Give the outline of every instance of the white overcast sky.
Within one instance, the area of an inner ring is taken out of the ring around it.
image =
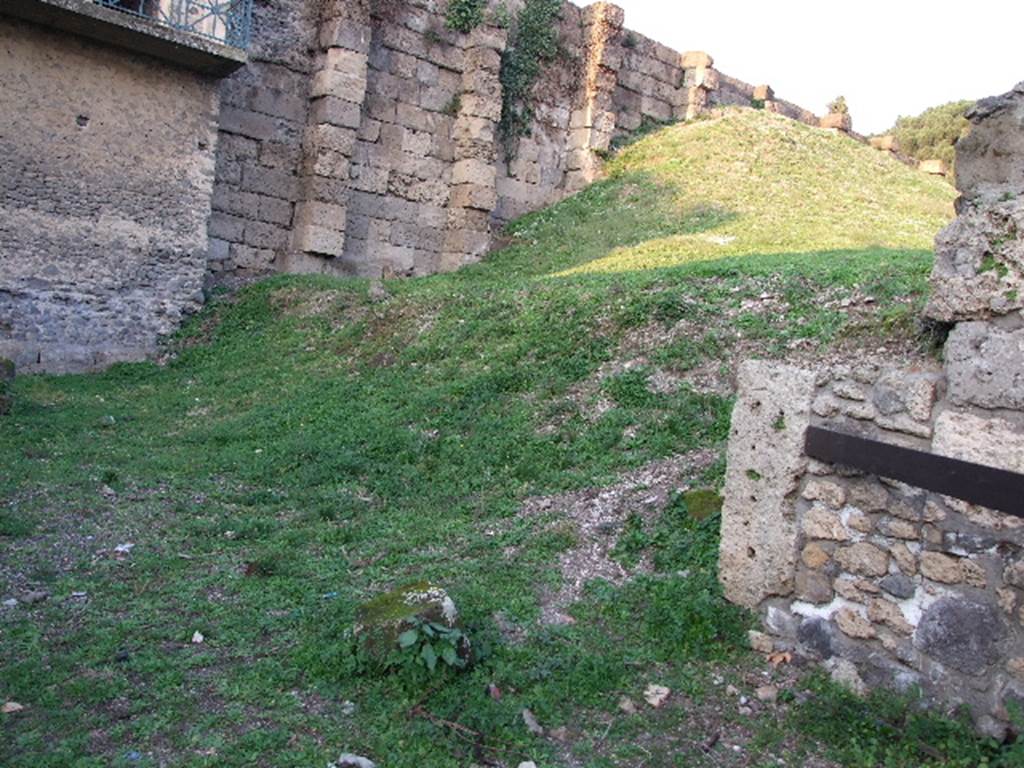
[[[677,50],[705,50],[713,56],[718,70],[755,85],[768,83],[779,96],[820,114],[832,97],[846,95],[857,132],[868,134],[886,130],[900,114],[917,114],[928,107],[959,99],[976,99],[1005,92],[1024,79],[1024,0],[904,0],[841,2],[834,0],[790,0],[754,2],[750,0],[612,0],[626,10],[626,26]]]

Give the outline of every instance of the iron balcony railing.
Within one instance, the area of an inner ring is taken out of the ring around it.
[[[156,21],[167,26],[243,49],[247,48],[250,43],[252,0],[92,0],[97,4]]]

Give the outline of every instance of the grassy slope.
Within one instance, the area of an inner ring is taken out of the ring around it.
[[[46,604],[0,613],[0,698],[24,702],[28,710],[1,722],[0,763],[13,766],[186,765],[318,766],[345,748],[373,756],[388,766],[465,766],[474,752],[455,732],[407,713],[424,699],[435,716],[481,731],[507,764],[531,757],[548,764],[559,747],[527,735],[517,713],[529,706],[547,726],[569,725],[576,758],[587,765],[648,764],[757,764],[759,749],[798,762],[814,745],[780,724],[748,745],[747,763],[700,751],[705,734],[680,737],[648,758],[631,745],[639,732],[675,728],[678,717],[605,719],[619,697],[655,680],[687,692],[695,706],[711,698],[709,664],[726,671],[742,661],[743,616],[720,601],[714,575],[715,521],[696,522],[675,502],[653,528],[631,532],[630,549],[650,549],[660,572],[620,589],[595,584],[570,627],[537,628],[538,592],[558,583],[557,554],[575,543],[573,530],[553,536],[547,522],[514,515],[526,496],[607,483],[627,468],[691,449],[723,446],[730,398],[686,384],[685,374],[746,342],[778,355],[797,342],[825,349],[844,337],[902,332],[924,292],[931,238],[950,213],[951,189],[847,140],[764,114],[741,112],[726,119],[667,129],[630,147],[610,163],[610,178],[566,202],[514,224],[509,247],[459,274],[391,284],[392,299],[374,304],[361,282],[277,277],[213,305],[182,334],[182,352],[168,366],[122,365],[100,376],[20,378],[15,412],[0,433],[0,528],[5,554],[0,592],[17,595],[41,585],[54,594]],[[358,603],[383,588],[425,576],[448,585],[478,637],[492,639],[495,652],[477,669],[430,688],[414,673],[362,676],[343,636]],[[633,356],[631,337],[683,328],[626,371],[612,363]],[[657,366],[684,377],[676,392],[653,394],[646,381]],[[500,611],[527,634],[521,645],[499,641],[494,615]],[[915,745],[895,740],[892,765],[919,765]],[[850,314],[842,300],[873,296],[867,311]],[[729,709],[723,726],[738,732],[752,728]],[[966,766],[984,746],[960,739]],[[689,481],[716,483],[719,463]],[[490,680],[506,690],[501,702],[484,694]],[[127,557],[112,551],[126,541],[136,545]],[[201,646],[188,642],[196,629],[207,637]],[[771,310],[756,304],[770,292]]]

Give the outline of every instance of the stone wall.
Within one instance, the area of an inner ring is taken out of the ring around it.
[[[126,50],[12,20],[0,20],[5,78],[0,85],[0,354],[14,358],[23,370],[89,370],[120,360],[142,360],[202,302],[202,282],[243,279],[279,271],[386,277],[444,272],[482,259],[502,223],[578,191],[600,175],[601,158],[614,141],[650,124],[689,119],[722,104],[756,104],[804,119],[800,110],[775,99],[770,88],[749,86],[719,73],[707,53],[679,53],[625,28],[623,10],[605,2],[582,8],[564,2],[557,24],[559,54],[546,64],[531,96],[532,130],[510,143],[499,132],[503,98],[500,71],[513,31],[486,23],[466,34],[446,29],[446,0],[262,0],[254,4],[253,39],[246,66],[223,81]],[[513,0],[507,7],[517,13],[525,0]]]
[[[253,36],[248,65],[220,83],[221,105],[216,161],[216,174],[209,227],[209,269],[214,276],[226,273],[259,274],[275,270],[275,261],[289,246],[300,182],[298,176],[302,153],[321,4],[287,0],[254,3]]]
[[[928,698],[949,707],[967,705],[982,730],[998,736],[1006,731],[1009,702],[1024,703],[1024,519],[805,457],[802,444],[807,426],[814,425],[1024,474],[1024,83],[1009,94],[980,102],[970,115],[973,130],[958,146],[959,218],[937,237],[932,297],[925,314],[934,320],[954,324],[945,347],[944,364],[926,361],[910,369],[872,360],[814,371],[755,361],[743,365],[731,436],[723,520],[720,576],[728,598],[758,611],[765,626],[751,638],[758,649],[793,648],[825,662],[838,678],[856,686],[920,686]]]
[[[506,221],[555,202],[592,182],[600,172],[600,158],[614,140],[647,124],[691,118],[716,105],[764,103],[767,108],[804,119],[808,113],[717,72],[708,54],[676,52],[625,28],[622,9],[603,2],[582,9],[566,1],[558,21],[559,55],[547,65],[532,94],[534,124],[509,153],[498,129],[502,108],[501,63],[510,32],[487,23],[464,35],[445,26],[446,3],[433,0],[375,3],[364,0],[334,0],[315,7],[295,0],[280,0],[273,6],[260,6],[252,64],[226,84],[211,237],[211,270],[217,273],[323,272],[374,277],[433,274],[479,260],[490,249],[495,229]],[[520,0],[508,4],[513,14],[523,6]]]
[[[207,224],[213,180],[217,106],[216,81],[159,61],[16,20],[0,17],[0,292],[0,356],[14,359],[21,371],[93,369],[121,360],[141,359],[155,348],[157,338],[176,329],[184,315],[200,307],[207,256]]]

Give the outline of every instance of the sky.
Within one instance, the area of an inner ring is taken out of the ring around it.
[[[976,99],[1006,92],[1024,79],[1024,2],[1020,0],[974,0],[956,3],[945,0],[860,0],[856,3],[831,0],[786,0],[756,3],[749,0],[706,0],[694,3],[676,0],[612,0],[626,11],[626,27],[678,50],[704,50],[713,56],[717,70],[751,84],[771,84],[777,95],[821,115],[827,103],[840,94],[846,97],[857,133],[870,134],[886,131],[899,115],[916,115],[928,107],[960,99]]]

